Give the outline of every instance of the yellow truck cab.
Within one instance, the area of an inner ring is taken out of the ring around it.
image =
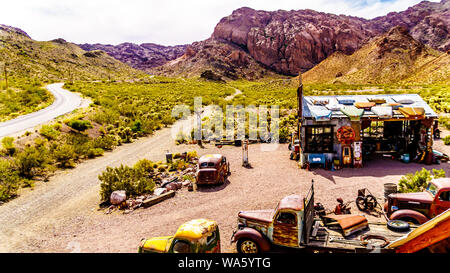
[[[140,253],[220,253],[220,235],[218,226],[215,221],[204,219],[196,219],[185,223],[180,226],[174,236],[170,236],[156,237],[148,239],[142,239],[138,251]]]

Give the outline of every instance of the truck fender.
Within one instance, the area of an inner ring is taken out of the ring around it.
[[[270,241],[258,231],[255,229],[247,227],[241,229],[235,233],[232,239],[232,242],[237,242],[239,239],[244,238],[248,238],[254,240],[259,246],[262,252],[266,252],[270,250],[270,245],[271,247]]]
[[[422,224],[428,221],[429,220],[426,216],[419,212],[413,210],[407,209],[396,210],[390,217],[390,220],[401,220],[405,218],[411,218],[415,220],[420,224]]]

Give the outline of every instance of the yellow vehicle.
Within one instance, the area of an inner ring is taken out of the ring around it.
[[[196,219],[185,223],[179,227],[175,235],[171,236],[156,237],[148,239],[142,239],[138,251],[140,253],[220,253],[220,235],[218,226],[215,221],[203,219]]]

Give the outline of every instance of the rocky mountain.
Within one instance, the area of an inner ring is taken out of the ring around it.
[[[0,25],[0,65],[6,63],[10,81],[15,83],[37,80],[46,82],[60,80],[68,80],[79,79],[88,80],[121,79],[131,78],[144,74],[142,71],[136,70],[106,54],[102,51],[95,51],[87,52],[76,45],[72,43],[67,42],[63,39],[57,39],[50,41],[35,41],[25,32],[17,28],[3,25]]]
[[[204,41],[194,43],[188,46],[184,55],[174,60],[170,61],[163,66],[154,68],[151,72],[157,74],[169,76],[176,76],[191,77],[198,76],[207,71],[206,75],[212,75],[211,79],[221,79],[223,80],[243,78],[250,80],[258,79],[267,76],[276,76],[276,74],[262,65],[254,59],[242,48],[232,43],[218,41],[215,39],[211,38]]]
[[[404,26],[411,34],[413,38],[435,49],[443,51],[450,49],[449,34],[450,16],[449,12],[450,0],[443,0],[439,3],[424,1],[402,12],[393,12],[381,17],[370,20],[349,16],[329,14],[311,10],[271,11],[254,10],[246,7],[235,10],[231,15],[224,18],[217,24],[212,35],[208,40],[195,43],[190,47],[190,52],[156,70],[157,73],[170,74],[176,71],[186,71],[193,67],[200,72],[202,64],[208,67],[215,66],[217,72],[225,75],[232,71],[246,70],[246,65],[232,65],[225,56],[215,56],[214,60],[207,59],[219,52],[219,48],[233,48],[241,52],[241,59],[247,59],[260,65],[261,69],[269,70],[286,75],[297,75],[299,71],[307,71],[334,53],[338,52],[347,55],[354,53],[371,39],[388,31],[398,25]],[[241,76],[247,79],[247,73]],[[266,73],[256,73],[262,75]],[[230,50],[225,51],[229,54]]]
[[[131,66],[131,67],[145,71],[154,67],[160,66],[183,55],[187,45],[166,46],[150,43],[137,44],[131,43],[124,43],[117,45],[106,45],[96,43],[98,44],[81,44],[78,46],[87,51],[100,50],[104,51],[116,59]]]
[[[450,54],[440,52],[429,47],[416,40],[411,36],[406,27],[402,26],[396,26],[385,34],[374,38],[360,49],[349,55],[340,52],[336,52],[316,66],[302,75],[305,83],[339,83],[362,84],[379,84],[399,82],[420,83],[448,83],[450,79]]]

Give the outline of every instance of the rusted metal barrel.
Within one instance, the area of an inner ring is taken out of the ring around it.
[[[393,183],[385,183],[384,186],[384,197],[386,201],[387,199],[387,197],[392,193],[397,193],[397,185]]]

